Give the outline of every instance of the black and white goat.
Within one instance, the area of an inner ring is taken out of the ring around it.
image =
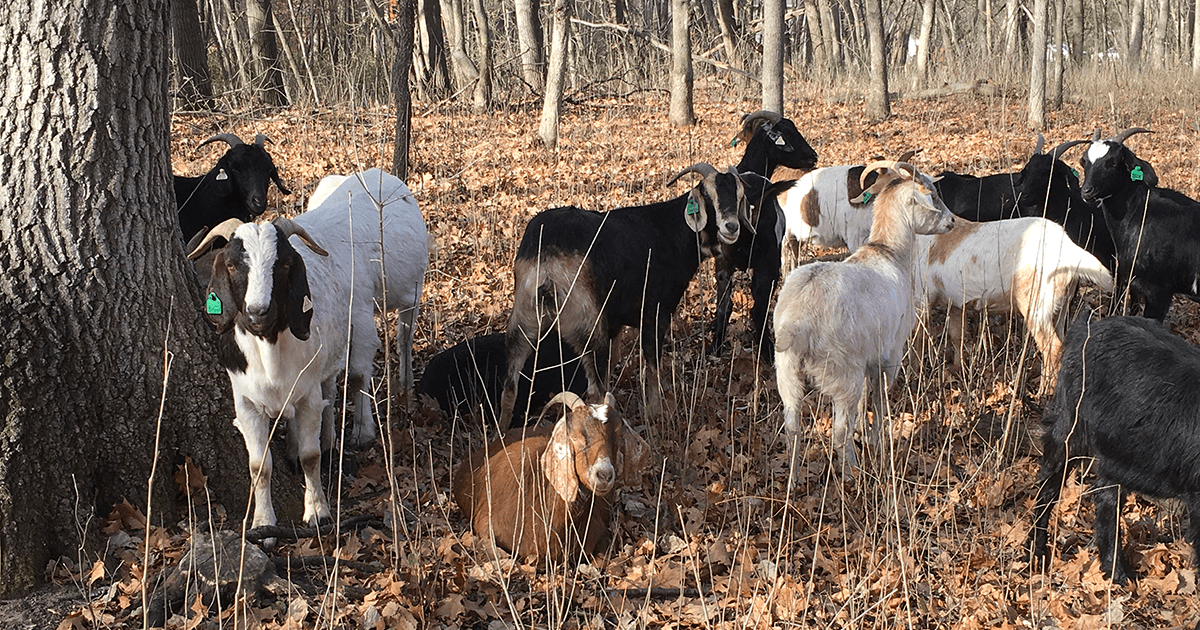
[[[717,290],[717,308],[712,324],[713,335],[708,354],[718,354],[723,346],[732,309],[732,276],[735,271],[741,270],[750,273],[753,303],[751,318],[755,341],[759,343],[760,353],[767,357],[773,355],[773,342],[765,327],[771,298],[780,278],[780,247],[782,219],[774,196],[780,191],[791,187],[791,179],[773,185],[769,179],[779,166],[808,171],[815,166],[818,156],[792,122],[776,113],[764,110],[746,115],[736,140],[746,141],[744,156],[736,168],[742,176],[750,211],[742,220],[742,231],[736,243],[720,245],[714,260]]]
[[[1158,178],[1150,164],[1137,157],[1124,143],[1132,134],[1149,132],[1145,129],[1133,127],[1112,138],[1101,140],[1098,129],[1081,162],[1086,176],[1081,191],[1083,199],[1098,204],[1105,214],[1116,249],[1116,297],[1123,303],[1127,291],[1145,299],[1144,317],[1162,321],[1169,310],[1173,294],[1178,293],[1200,300],[1200,203],[1174,190],[1158,187]]]
[[[671,322],[672,315],[704,256],[712,253],[719,243],[734,244],[740,235],[742,214],[748,211],[743,182],[734,168],[722,173],[706,163],[690,166],[685,172],[703,174],[703,180],[689,192],[672,200],[644,206],[622,208],[603,213],[572,207],[553,208],[539,213],[527,225],[514,262],[514,304],[507,328],[508,369],[501,404],[500,426],[511,426],[518,380],[528,357],[556,330],[563,342],[582,351],[589,399],[598,400],[607,390],[609,343],[624,326],[640,328],[646,377],[647,412],[656,416],[661,405],[658,376],[660,346]]]
[[[404,387],[411,384],[412,326],[416,319],[427,260],[426,228],[414,198],[402,181],[375,168],[346,179],[325,202],[291,220],[282,217],[265,224],[241,223],[234,218],[214,229],[188,257],[200,256],[219,235],[230,242],[216,254],[205,307],[208,320],[217,327],[219,360],[231,378],[236,414],[235,423],[246,440],[254,498],[254,527],[276,523],[270,491],[272,459],[268,446],[275,419],[287,418],[292,422],[288,435],[305,475],[305,521],[312,524],[331,516],[319,472],[323,438],[331,447],[337,377],[344,369],[347,374],[347,398],[355,394],[354,426],[346,439],[351,444],[373,440],[376,434],[371,396],[367,392],[380,342],[375,321],[375,310],[400,310],[398,342]],[[296,235],[308,249],[294,249],[288,237]]]
[[[248,223],[266,210],[268,184],[273,181],[281,193],[290,195],[290,190],[284,185],[270,156],[265,149],[266,136],[257,133],[254,144],[246,144],[234,133],[222,133],[205,140],[197,148],[216,141],[224,141],[230,148],[209,172],[199,177],[174,176],[174,188],[183,240],[188,243],[203,228],[211,228],[232,217]]]
[[[1120,555],[1120,508],[1128,491],[1158,497],[1179,497],[1187,503],[1191,522],[1187,535],[1195,554],[1200,552],[1200,402],[1195,385],[1200,382],[1200,350],[1174,335],[1159,322],[1135,317],[1111,317],[1093,322],[1083,313],[1069,329],[1055,397],[1043,413],[1044,435],[1034,525],[1031,538],[1033,555],[1044,570],[1048,560],[1048,524],[1068,469],[1088,460],[1097,477],[1091,493],[1095,502],[1095,539],[1103,572],[1116,583],[1123,583],[1133,574]]]

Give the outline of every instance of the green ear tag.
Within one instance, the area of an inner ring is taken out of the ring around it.
[[[739,141],[738,137],[734,137],[731,142],[730,146],[733,147],[737,145]]]
[[[1070,171],[1074,177],[1078,178],[1079,176],[1079,174],[1077,170],[1073,168],[1071,168]]]
[[[1130,173],[1130,177],[1131,181],[1144,181],[1144,175],[1139,164],[1133,168]]]
[[[207,297],[206,304],[206,313],[212,315],[218,315],[222,314],[222,303],[215,293],[210,292]]]
[[[689,198],[685,208],[685,213],[690,216],[695,215],[699,213],[699,206],[695,199]]]
[[[869,203],[873,196],[872,192],[864,191],[862,194],[862,203],[864,204]]]

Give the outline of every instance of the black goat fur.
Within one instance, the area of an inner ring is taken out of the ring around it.
[[[231,217],[249,223],[266,210],[268,184],[273,181],[282,194],[291,194],[282,182],[273,161],[261,144],[243,144],[231,146],[208,173],[198,177],[174,176],[174,188],[183,240],[187,242],[204,228],[212,228]]]

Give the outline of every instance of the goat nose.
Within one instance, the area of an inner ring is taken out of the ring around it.
[[[266,315],[269,305],[247,304],[245,308],[247,315],[253,318],[257,318]]]
[[[732,234],[736,234],[739,230],[739,223],[736,221],[726,221],[724,227],[725,231]]]

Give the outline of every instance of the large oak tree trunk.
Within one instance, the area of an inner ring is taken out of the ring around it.
[[[201,28],[196,0],[173,0],[171,4],[177,80],[179,100],[188,108],[207,109],[211,106],[212,92],[212,84],[207,63],[207,52]]]
[[[170,9],[166,0],[62,0],[52,3],[9,2],[0,7],[0,57],[7,68],[22,68],[0,86],[0,117],[7,141],[0,162],[0,320],[4,328],[0,349],[0,597],[16,595],[43,578],[47,562],[95,542],[99,518],[124,497],[144,509],[155,450],[155,429],[161,401],[163,418],[154,486],[154,523],[174,523],[172,465],[188,454],[209,474],[208,487],[236,518],[244,510],[248,483],[245,449],[230,422],[233,416],[228,380],[214,359],[213,334],[201,317],[200,297],[180,243],[170,178],[167,68]],[[164,342],[171,354],[170,375],[163,402]],[[78,524],[91,523],[81,541]]]

